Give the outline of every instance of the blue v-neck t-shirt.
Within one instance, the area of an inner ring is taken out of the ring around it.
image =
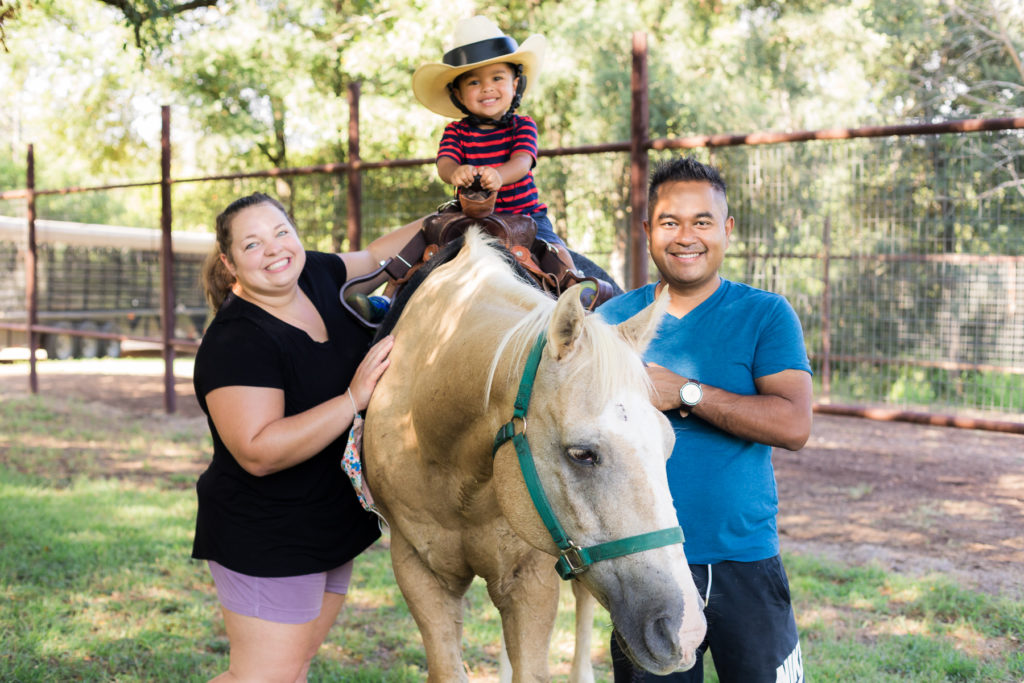
[[[685,551],[690,564],[709,564],[724,561],[755,561],[775,556],[780,551],[776,523],[778,499],[770,446],[741,439],[723,431],[694,415],[682,419],[677,410],[666,411],[675,435],[675,445],[667,466],[669,484],[679,520],[686,537]],[[722,278],[715,293],[680,319],[667,313],[644,356],[645,361],[656,363],[678,374],[741,395],[756,395],[755,379],[791,369],[811,372],[800,323],[790,304],[782,296]],[[610,299],[597,310],[610,323],[621,323],[655,301],[655,283]]]

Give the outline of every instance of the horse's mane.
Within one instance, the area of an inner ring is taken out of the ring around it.
[[[501,276],[508,267],[497,267],[492,271],[489,261],[497,265],[503,262],[501,255],[507,253],[496,240],[478,233],[469,233],[467,239],[475,267],[482,267],[486,269],[482,274],[488,284],[502,287],[503,294],[526,304],[531,310],[504,334],[495,347],[484,395],[489,397],[499,363],[507,349],[513,360],[509,365],[510,376],[506,378],[510,383],[519,381],[518,373],[539,335],[548,329],[555,310],[555,299],[548,295],[536,296],[541,291],[530,278],[517,275],[514,281],[504,281]],[[624,387],[639,387],[649,391],[651,385],[639,354],[633,352],[613,327],[596,314],[587,314],[584,319],[583,329],[577,342],[581,351],[575,354],[569,380],[573,382],[581,375],[578,383],[596,393],[599,400],[606,401]]]
[[[518,372],[540,333],[547,330],[555,309],[555,299],[542,291],[498,240],[472,228],[464,236],[450,242],[421,267],[399,291],[375,336],[375,342],[392,331],[413,293],[437,268],[456,259],[464,250],[470,276],[466,279],[529,312],[504,334],[495,348],[484,395],[489,396],[499,362],[506,351],[511,354],[510,373]],[[624,387],[637,386],[648,389],[650,384],[639,355],[630,351],[612,326],[595,314],[585,316],[584,326],[579,341],[581,352],[576,354],[571,378],[584,373],[588,376],[579,380],[580,386],[587,386],[589,392],[598,392],[598,399],[607,400]],[[510,375],[505,381],[518,383],[519,377]]]
[[[433,270],[454,258],[462,248],[463,241],[461,237],[454,240],[440,250],[428,261],[416,271],[408,281],[398,291],[387,313],[376,331],[372,344],[374,344],[392,332],[407,304],[411,296]]]
[[[635,353],[618,334],[615,328],[598,315],[592,313],[585,316],[582,330],[577,341],[579,351],[574,355],[569,376],[569,384],[584,386],[601,402],[607,402],[619,391],[629,387],[650,391],[651,384],[639,354]],[[486,392],[488,396],[500,361],[506,350],[514,360],[509,366],[509,376],[505,379],[510,383],[518,383],[521,369],[538,336],[548,329],[554,310],[554,305],[547,307],[537,307],[506,332],[496,347],[488,377]]]

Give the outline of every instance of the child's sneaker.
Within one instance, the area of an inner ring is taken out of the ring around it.
[[[369,295],[358,293],[351,293],[346,296],[346,303],[354,309],[362,318],[371,323],[377,323],[383,320],[389,309],[391,302],[387,296]]]

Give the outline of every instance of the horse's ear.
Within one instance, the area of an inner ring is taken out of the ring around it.
[[[548,345],[556,359],[561,360],[568,356],[572,351],[577,340],[582,332],[584,319],[586,314],[581,301],[582,285],[577,284],[563,292],[556,304],[555,310],[548,329]]]
[[[655,335],[669,303],[670,295],[666,286],[654,302],[630,318],[617,325],[617,329],[621,337],[634,347],[638,353],[643,354],[648,345]]]

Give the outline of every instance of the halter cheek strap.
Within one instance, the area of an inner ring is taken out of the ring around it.
[[[588,570],[591,565],[599,561],[615,558],[651,549],[684,542],[682,527],[676,526],[587,547],[581,547],[569,538],[556,516],[544,491],[526,435],[526,415],[537,371],[546,342],[546,335],[541,332],[527,360],[515,401],[512,419],[497,430],[491,457],[496,456],[498,449],[509,440],[513,442],[524,480],[533,503],[544,524],[561,553],[555,567],[561,579],[567,580]],[[523,429],[520,433],[515,431],[516,418],[522,421]]]

